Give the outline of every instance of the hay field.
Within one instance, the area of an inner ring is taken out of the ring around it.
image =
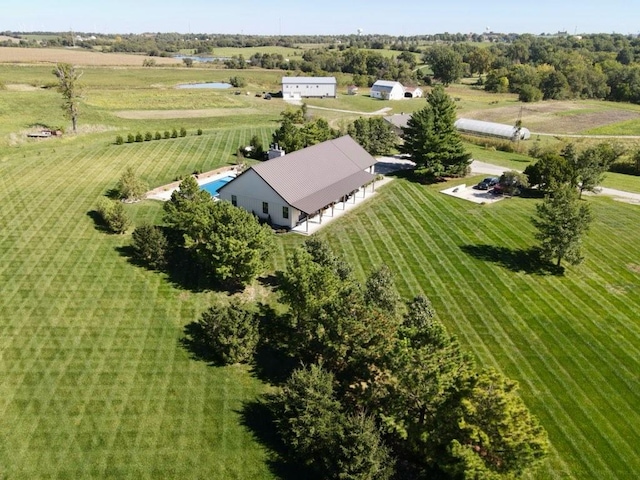
[[[141,66],[145,58],[152,58],[142,55],[93,52],[77,49],[22,48],[0,47],[0,63],[56,63],[60,62],[69,63],[76,65],[91,66]],[[157,57],[153,57],[158,65],[178,65],[183,64],[181,60],[173,58]]]
[[[631,120],[640,119],[640,107],[618,103],[584,100],[586,101],[548,101],[526,104],[518,103],[489,109],[485,108],[464,112],[465,117],[481,120],[512,124],[521,116],[523,124],[533,132],[560,134],[581,134],[594,129],[614,125]]]

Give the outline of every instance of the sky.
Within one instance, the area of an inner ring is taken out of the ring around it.
[[[481,33],[488,30],[503,33],[555,33],[562,30],[571,33],[609,33],[640,34],[640,2],[636,0],[529,0],[456,0],[425,1],[349,0],[224,0],[82,0],[0,0],[0,31],[67,31],[99,33],[133,33],[156,32],[242,34],[253,35],[330,35],[355,34],[360,28],[364,34],[413,35],[443,33]]]

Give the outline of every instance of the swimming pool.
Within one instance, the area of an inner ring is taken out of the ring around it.
[[[218,197],[218,191],[225,185],[236,177],[230,176],[226,176],[228,177],[221,178],[211,182],[200,185],[201,189],[206,191],[214,197]]]

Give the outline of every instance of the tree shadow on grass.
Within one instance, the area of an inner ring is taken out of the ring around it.
[[[281,314],[269,305],[260,304],[258,316],[260,339],[254,357],[252,368],[252,373],[262,381],[275,385],[280,385],[288,379],[295,368],[299,366],[298,361],[285,353],[288,345],[292,338],[292,332],[290,326],[290,320],[286,314]]]
[[[91,210],[87,212],[87,216],[93,221],[95,229],[100,232],[105,233],[111,234],[112,233],[105,222],[102,216],[99,212],[95,210]]]
[[[278,478],[285,480],[296,480],[304,478],[310,478],[309,471],[301,466],[285,461],[288,456],[286,447],[276,432],[273,414],[264,400],[258,400],[245,403],[240,411],[238,412],[241,418],[241,424],[252,433],[256,441],[265,447],[269,452],[267,464],[272,473]]]
[[[462,251],[476,258],[484,261],[496,263],[502,267],[515,272],[523,272],[527,274],[546,275],[563,275],[564,269],[562,266],[558,267],[547,261],[541,257],[539,249],[534,247],[529,249],[510,249],[505,247],[490,245],[464,245],[460,247]]]

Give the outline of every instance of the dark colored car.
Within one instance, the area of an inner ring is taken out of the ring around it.
[[[498,184],[499,182],[499,178],[497,177],[488,177],[479,182],[475,187],[476,189],[483,190],[488,190],[492,188]]]

